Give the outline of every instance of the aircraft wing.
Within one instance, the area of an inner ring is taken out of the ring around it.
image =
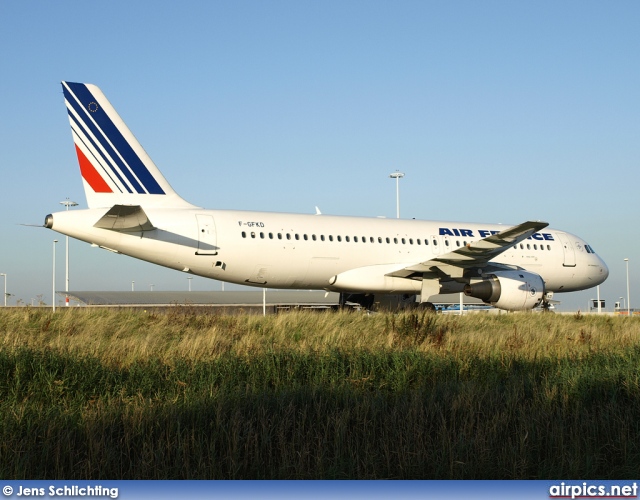
[[[94,224],[94,227],[116,231],[125,232],[134,232],[149,231],[155,229],[142,208],[138,205],[114,205],[103,217]]]
[[[385,274],[389,276],[402,277],[408,278],[415,274],[434,273],[439,276],[462,277],[464,269],[475,267],[484,267],[493,259],[514,245],[528,238],[533,234],[548,226],[547,222],[528,221],[491,235],[450,252],[437,256],[432,259]]]

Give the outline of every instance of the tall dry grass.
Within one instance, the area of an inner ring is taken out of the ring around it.
[[[456,357],[483,357],[509,354],[525,359],[544,357],[578,357],[595,351],[616,353],[640,343],[640,322],[628,318],[590,315],[520,314],[499,315],[481,314],[461,316],[413,313],[368,315],[352,312],[321,314],[316,312],[298,311],[264,317],[253,315],[233,316],[202,313],[196,308],[177,306],[165,314],[132,310],[80,309],[64,310],[54,314],[47,310],[26,308],[0,311],[0,348],[9,350],[21,347],[52,350],[61,353],[95,357],[104,363],[114,366],[126,366],[133,362],[154,359],[169,363],[177,359],[185,359],[195,362],[215,359],[224,354],[253,355],[275,350],[316,353],[338,349],[342,350],[393,351],[411,349],[421,353],[435,351]]]
[[[640,322],[632,318],[530,314],[450,316],[411,313],[366,315],[357,313],[321,314],[303,311],[265,317],[205,315],[189,307],[175,307],[166,314],[86,309],[64,310],[55,314],[30,308],[0,311],[0,478],[487,478],[636,477],[640,471],[640,386]]]

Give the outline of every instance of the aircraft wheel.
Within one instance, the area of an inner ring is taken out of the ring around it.
[[[436,312],[436,308],[433,303],[429,302],[423,302],[419,304],[419,308],[422,310],[433,312]]]

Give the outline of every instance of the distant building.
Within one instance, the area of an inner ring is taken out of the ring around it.
[[[250,291],[89,291],[71,291],[67,294],[73,299],[89,307],[163,308],[181,306],[212,308],[219,312],[232,313],[236,311],[262,313],[263,307],[269,313],[292,309],[337,309],[340,305],[340,294],[334,292],[297,290],[293,291],[267,290],[264,296],[262,290]],[[416,307],[415,296],[390,295],[376,296],[375,309],[393,310]],[[437,310],[444,310],[455,306],[459,307],[459,294],[437,295],[433,302]],[[475,307],[484,305],[479,299],[464,297],[465,306]],[[356,308],[360,308],[359,304],[347,301],[345,305]],[[68,292],[56,292],[62,296]]]

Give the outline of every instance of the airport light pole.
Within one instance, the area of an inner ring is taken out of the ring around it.
[[[187,277],[188,281],[188,291],[191,292],[191,280],[194,278],[192,277]]]
[[[131,289],[132,293],[134,291],[134,287],[135,281],[132,281],[131,284]]]
[[[626,272],[627,292],[627,314],[629,318],[630,316],[630,298],[629,277],[629,260],[630,259],[626,258],[624,260],[626,264]]]
[[[56,245],[58,241],[59,240],[55,239],[53,241],[53,264],[52,269],[53,267],[52,276],[52,309],[55,314],[55,285],[56,271],[55,267],[56,261]]]
[[[406,175],[396,170],[397,171],[389,175],[390,178],[394,178],[396,181],[396,216],[399,220],[400,216],[400,212],[399,191],[399,179],[404,177]]]
[[[3,276],[4,278],[4,307],[7,307],[7,274],[5,273],[0,273],[0,276]]]
[[[69,297],[68,293],[69,289],[69,236],[66,236],[66,256],[65,287],[65,306],[69,306]],[[66,200],[59,203],[66,207],[66,211],[68,211],[70,206],[76,206],[79,204],[68,199],[70,198],[66,198]]]

